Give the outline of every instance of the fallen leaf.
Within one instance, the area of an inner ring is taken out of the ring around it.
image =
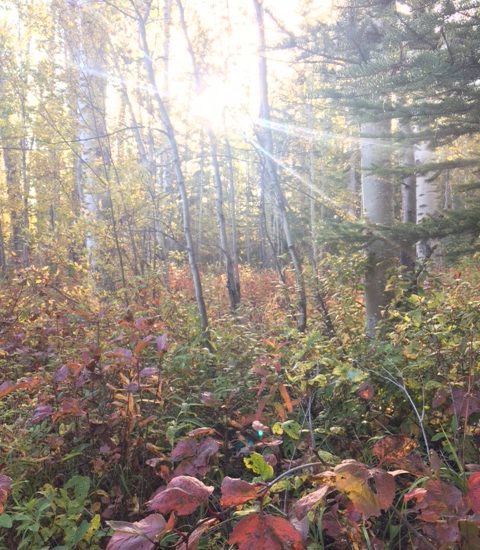
[[[38,405],[34,410],[31,419],[32,424],[37,424],[41,422],[45,419],[50,417],[53,413],[53,407],[50,405]]]

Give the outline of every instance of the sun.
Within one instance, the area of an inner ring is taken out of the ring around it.
[[[246,86],[242,86],[237,83],[228,82],[219,78],[215,78],[208,83],[201,91],[193,97],[190,103],[190,113],[205,126],[209,127],[215,131],[222,131],[233,124],[238,124],[240,120],[244,120],[251,112],[253,106],[251,90]]]

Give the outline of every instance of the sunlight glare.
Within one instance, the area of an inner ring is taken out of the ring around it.
[[[231,84],[219,79],[217,79],[203,88],[201,92],[192,98],[190,105],[191,114],[200,121],[214,130],[220,130],[224,129],[227,117],[230,121],[235,120],[241,117],[241,112],[248,108],[249,102],[249,96],[247,88],[235,87]]]

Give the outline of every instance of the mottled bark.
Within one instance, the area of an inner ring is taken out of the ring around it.
[[[441,205],[441,198],[438,186],[438,181],[432,171],[425,171],[425,166],[435,162],[435,157],[434,152],[427,142],[420,142],[415,147],[415,165],[422,170],[416,176],[416,201],[417,205],[416,216],[416,221],[418,225],[424,220],[436,215],[440,211]],[[441,263],[441,255],[439,249],[439,241],[430,239],[418,242],[416,248],[418,261],[424,261],[430,257],[437,264]]]

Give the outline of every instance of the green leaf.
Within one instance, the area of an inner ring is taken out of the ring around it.
[[[339,464],[342,460],[340,458],[327,451],[322,450],[318,450],[317,453],[320,459],[328,464],[335,465]]]
[[[82,502],[87,498],[90,488],[91,482],[89,477],[76,475],[72,477],[65,486],[66,489],[72,488],[74,489],[75,499]]]
[[[292,439],[296,440],[300,439],[301,427],[296,421],[292,420],[288,420],[282,424],[283,431]]]
[[[76,530],[73,536],[71,541],[70,541],[73,547],[74,547],[82,540],[89,529],[90,525],[88,521],[84,520],[83,520],[79,527]]]
[[[0,514],[0,527],[8,529],[12,527],[13,523],[12,518],[10,515],[6,514]]]
[[[275,435],[283,435],[284,431],[281,423],[280,422],[276,422],[272,427],[272,433]]]
[[[261,477],[262,480],[266,481],[274,477],[274,472],[273,467],[266,462],[262,455],[254,451],[249,457],[244,457],[244,463],[247,468],[251,470],[256,474]]]
[[[360,370],[346,365],[337,365],[333,370],[333,374],[342,380],[347,380],[353,383],[358,383],[364,380],[367,376],[367,374]]]
[[[315,385],[320,387],[323,388],[327,385],[328,381],[327,377],[323,374],[319,374],[309,381],[310,386],[311,385]]]

